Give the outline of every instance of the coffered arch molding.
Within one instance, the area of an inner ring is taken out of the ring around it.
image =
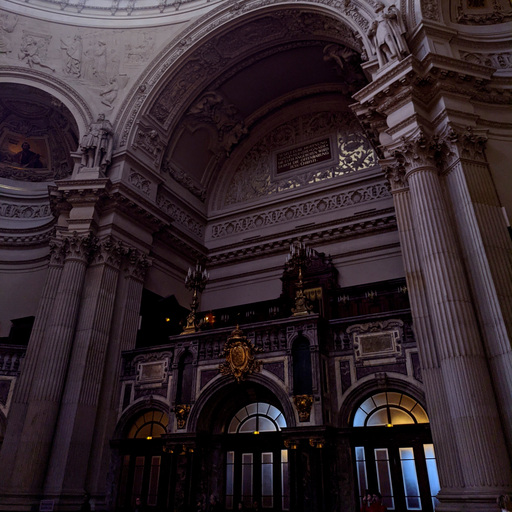
[[[51,76],[46,73],[32,70],[28,74],[26,68],[10,67],[0,67],[0,71],[2,76],[0,83],[20,85],[25,85],[45,92],[62,103],[65,108],[70,112],[77,126],[80,138],[86,133],[90,124],[93,120],[93,115],[86,101],[71,87],[65,82],[54,76]]]
[[[212,70],[218,70],[217,76],[234,66],[249,55],[269,44],[260,39],[249,41],[237,48],[236,55],[220,56],[218,62],[209,62],[206,56],[213,57],[207,51],[222,37],[228,36],[244,26],[270,16],[279,16],[287,11],[291,13],[317,15],[334,21],[338,30],[314,35],[327,41],[344,45],[360,53],[364,52],[374,60],[367,32],[375,16],[374,1],[354,0],[347,2],[343,0],[328,0],[293,2],[281,2],[277,0],[249,0],[242,5],[222,4],[197,21],[167,45],[148,68],[146,73],[130,92],[115,122],[120,127],[118,147],[129,146],[136,139],[138,123],[156,130],[165,141],[169,139],[178,122],[192,102],[212,83]],[[271,44],[277,44],[275,38]]]

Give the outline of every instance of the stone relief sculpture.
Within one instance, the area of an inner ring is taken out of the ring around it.
[[[61,39],[61,49],[65,51],[66,57],[66,61],[64,69],[65,73],[76,77],[80,77],[81,73],[82,57],[83,47],[82,43],[82,39],[80,35],[75,35],[71,43],[68,44]]]
[[[96,122],[91,123],[89,131],[83,138],[80,144],[80,149],[83,154],[82,159],[82,166],[90,168],[99,168],[104,171],[111,161],[113,148],[113,128],[111,122],[106,120],[104,114],[100,114]]]
[[[235,106],[228,104],[222,96],[215,91],[209,91],[202,96],[190,109],[188,113],[189,121],[193,129],[195,125],[202,123],[212,125],[217,129],[219,146],[229,155],[233,146],[238,143],[242,136],[246,134],[247,130]]]
[[[51,36],[44,36],[33,34],[25,33],[18,53],[18,58],[22,61],[26,61],[30,68],[32,68],[36,65],[54,71],[56,70],[43,62],[46,56],[48,45],[51,39]]]
[[[113,104],[117,97],[119,89],[118,81],[116,77],[112,77],[107,85],[100,93],[101,99],[101,103],[108,107],[109,109],[113,109]]]
[[[10,38],[7,34],[13,33],[18,21],[18,17],[9,15],[10,14],[2,13],[0,15],[0,53],[9,53],[12,51],[11,47]]]
[[[405,38],[406,28],[402,19],[399,11],[394,5],[390,5],[385,12],[385,5],[381,2],[376,2],[375,12],[377,16],[370,27],[368,35],[374,46],[380,67],[396,59],[401,60],[409,51]]]

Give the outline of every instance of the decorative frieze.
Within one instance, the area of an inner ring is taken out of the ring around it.
[[[512,52],[502,52],[484,53],[476,52],[460,51],[460,55],[463,61],[495,68],[498,69],[510,69],[512,66]]]
[[[131,172],[128,179],[129,183],[142,192],[144,195],[149,196],[151,192],[151,181],[147,179],[141,174],[137,172]]]
[[[166,173],[178,183],[186,189],[192,194],[203,202],[206,197],[206,189],[196,184],[192,178],[188,174],[174,166],[170,161],[166,161],[162,166],[162,172]]]
[[[386,184],[380,183],[341,192],[335,194],[297,203],[293,205],[269,210],[212,225],[212,238],[221,238],[254,230],[259,230],[263,228],[323,213],[390,197],[390,191]]]
[[[32,219],[47,218],[52,216],[51,209],[49,204],[38,205],[26,204],[0,204],[0,217],[22,219]]]
[[[198,237],[202,237],[204,233],[204,225],[192,218],[192,216],[181,208],[178,205],[162,194],[159,194],[156,200],[157,206],[165,212],[178,224]]]

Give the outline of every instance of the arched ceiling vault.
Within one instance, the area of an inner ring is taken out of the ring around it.
[[[161,166],[171,176],[183,176],[199,191],[208,191],[216,182],[225,164],[241,144],[247,144],[258,127],[288,112],[311,110],[316,99],[326,94],[338,94],[344,107],[349,103],[351,95],[367,83],[367,79],[361,67],[363,48],[360,38],[352,26],[327,14],[304,7],[292,8],[264,10],[238,19],[226,28],[220,29],[188,52],[177,72],[161,80],[161,86],[153,88],[151,100],[146,102],[139,117],[139,126],[156,130],[167,142]]]

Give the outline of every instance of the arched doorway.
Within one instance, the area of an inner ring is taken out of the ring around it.
[[[169,419],[167,414],[156,409],[150,409],[139,413],[128,426],[125,439],[120,441],[121,465],[116,505],[117,510],[132,510],[138,497],[148,509],[155,509],[166,505],[170,466],[165,459],[166,455],[163,449],[162,435],[166,433]]]
[[[389,510],[404,511],[433,511],[437,501],[435,497],[440,488],[435,459],[435,452],[431,437],[427,413],[418,401],[404,393],[392,391],[384,391],[373,394],[362,401],[355,411],[352,418],[353,434],[353,446],[360,505],[366,489],[373,493],[380,492],[383,497],[383,502]]]
[[[289,510],[289,483],[288,454],[282,445],[280,431],[287,426],[283,413],[275,406],[262,402],[255,402],[242,407],[231,420],[228,430],[228,437],[226,441],[226,481],[225,506],[226,510],[236,510],[238,503],[242,502],[247,510],[255,507],[256,502],[262,510],[273,511],[282,511]]]

